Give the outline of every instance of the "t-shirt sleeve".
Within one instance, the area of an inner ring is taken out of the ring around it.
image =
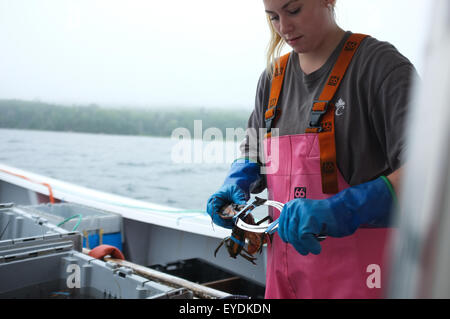
[[[260,164],[264,163],[261,157],[263,155],[260,149],[260,129],[265,127],[263,117],[265,106],[268,100],[267,90],[268,86],[268,80],[266,70],[261,75],[258,82],[255,100],[255,107],[249,118],[247,126],[246,136],[240,146],[241,157],[249,159]]]
[[[408,61],[400,61],[397,65],[391,66],[383,76],[382,80],[375,94],[376,99],[374,104],[377,107],[372,107],[371,112],[371,121],[378,140],[385,154],[390,170],[394,171],[400,167],[405,162],[406,130],[408,116],[408,112],[411,100],[412,90],[419,77],[413,65]]]
[[[261,134],[260,129],[265,127],[263,116],[268,99],[268,88],[270,88],[270,82],[268,79],[266,71],[264,71],[259,78],[255,99],[255,107],[249,118],[245,138],[240,145],[241,158],[246,158],[263,166],[264,161],[260,141]],[[258,184],[252,185],[251,193],[261,193],[266,187],[265,175]]]

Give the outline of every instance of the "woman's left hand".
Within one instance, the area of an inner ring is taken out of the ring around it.
[[[305,255],[310,253],[318,255],[321,251],[321,246],[316,237],[318,234],[334,237],[342,237],[352,235],[360,225],[368,225],[376,227],[387,227],[394,200],[389,183],[385,177],[381,177],[373,181],[356,186],[350,187],[327,199],[322,200],[300,199],[294,199],[285,204],[279,219],[278,234],[284,242],[292,244],[300,254]]]

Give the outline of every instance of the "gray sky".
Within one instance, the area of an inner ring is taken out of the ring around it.
[[[0,0],[0,99],[9,98],[71,104],[84,104],[95,103],[100,105],[149,107],[164,106],[239,107],[252,109],[257,81],[265,65],[265,52],[268,34],[262,0],[68,0]],[[344,29],[367,34],[392,43],[422,71],[423,47],[429,19],[430,0],[338,0],[337,15],[338,22]]]

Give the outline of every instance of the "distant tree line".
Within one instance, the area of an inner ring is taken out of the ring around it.
[[[65,131],[128,135],[171,136],[173,130],[181,127],[189,130],[193,134],[194,120],[202,120],[203,130],[212,127],[220,129],[225,137],[226,128],[246,128],[250,111],[246,110],[241,112],[234,110],[194,108],[187,109],[181,108],[174,109],[160,108],[145,109],[113,108],[104,108],[96,105],[82,106],[66,106],[51,104],[35,101],[9,100],[0,100],[0,128]]]

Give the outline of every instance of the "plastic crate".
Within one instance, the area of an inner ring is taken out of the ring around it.
[[[107,299],[111,298],[132,299],[160,299],[164,298],[175,299],[193,298],[193,293],[189,290],[182,288],[176,289],[147,279],[133,273],[132,269],[99,260],[82,253],[82,235],[78,232],[72,232],[54,225],[41,214],[34,214],[35,210],[31,210],[26,207],[16,207],[12,204],[0,204],[0,299],[22,299],[26,298],[41,299]]]
[[[56,226],[50,223],[46,219],[36,215],[33,215],[11,204],[0,204],[0,249],[9,245],[16,244],[16,247],[23,247],[36,245],[40,245],[44,242],[51,243],[69,240],[73,242],[73,249],[80,251],[82,250],[82,238],[81,234],[75,232],[71,232]]]
[[[9,249],[9,259],[4,256],[5,251],[0,247],[0,299],[26,299],[30,298],[37,299],[154,299],[160,298],[177,299],[188,299],[193,298],[192,292],[185,289],[176,289],[149,280],[133,273],[131,269],[124,267],[120,267],[113,263],[104,262],[70,249],[70,247],[58,243],[44,250],[38,247],[28,250],[24,258],[24,253],[19,250]]]
[[[83,247],[91,249],[96,247],[101,244],[107,244],[116,247],[122,251],[122,219],[121,215],[77,204],[69,203],[58,203],[56,204],[45,204],[26,206],[21,206],[22,209],[28,211],[32,214],[38,215],[56,225],[60,225],[60,227],[69,231],[75,230],[81,232],[83,236]]]

